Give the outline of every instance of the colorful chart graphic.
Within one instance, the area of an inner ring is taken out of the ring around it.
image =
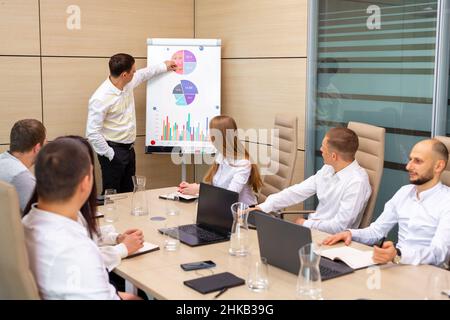
[[[197,63],[197,61],[195,55],[191,52],[187,50],[181,50],[177,52],[172,56],[172,60],[174,60],[178,67],[176,71],[176,73],[184,75],[192,73],[196,67]]]
[[[192,114],[188,113],[188,118],[186,122],[181,126],[175,122],[173,123],[170,121],[168,115],[162,122],[162,132],[160,137],[162,141],[208,141],[208,127],[209,121],[207,117],[204,123],[205,125],[204,129],[201,128],[200,123],[197,123],[197,127],[191,126],[191,115]]]
[[[175,97],[176,101],[176,105],[185,106],[191,104],[194,100],[196,96],[198,93],[197,87],[191,82],[187,80],[181,80],[181,83],[175,86],[173,90],[173,94]]]
[[[145,140],[146,152],[150,153],[159,152],[171,152],[186,154],[197,154],[202,153],[209,154],[217,152],[210,140],[209,120],[220,114],[221,102],[221,49],[220,42],[216,39],[147,39],[147,55],[150,66],[152,61],[162,61],[173,60],[175,72],[170,72],[154,78],[147,82],[146,116],[146,133]]]

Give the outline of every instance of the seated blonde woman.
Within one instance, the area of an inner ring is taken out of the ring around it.
[[[237,125],[233,118],[223,115],[214,117],[210,121],[210,138],[217,151],[215,162],[208,171],[203,182],[239,193],[239,201],[249,205],[253,205],[257,203],[256,194],[262,186],[262,181],[259,172],[258,166],[251,163],[249,154],[237,137]],[[188,195],[196,195],[199,191],[199,184],[195,183],[188,183],[184,181],[179,184],[178,192]]]

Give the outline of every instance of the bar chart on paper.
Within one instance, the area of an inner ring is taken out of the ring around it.
[[[203,128],[200,128],[200,123],[197,123],[197,126],[191,124],[190,114],[188,114],[188,118],[186,122],[182,124],[170,121],[168,115],[162,122],[161,141],[191,141],[208,142],[208,118],[206,118]]]
[[[175,148],[180,148],[183,153],[210,153],[215,151],[209,140],[209,121],[215,116],[220,114],[220,41],[208,39],[148,39],[148,61],[160,61],[173,60],[177,66],[176,72],[167,72],[149,81],[147,87],[146,141],[146,152],[167,152]]]
[[[211,114],[203,114],[195,113],[195,119],[190,112],[185,113],[181,112],[177,115],[171,112],[170,115],[157,107],[154,107],[154,111],[151,123],[150,140],[149,142],[150,146],[177,147],[182,148],[183,152],[188,153],[208,152],[209,153],[214,151],[209,141],[209,121],[211,118]]]

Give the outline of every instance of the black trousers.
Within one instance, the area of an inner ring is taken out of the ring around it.
[[[105,189],[116,189],[117,193],[132,192],[134,188],[132,178],[135,175],[136,169],[135,150],[132,144],[121,144],[109,142],[108,143],[114,150],[115,154],[113,159],[111,162],[107,157],[98,155],[98,159],[101,167],[102,173],[103,189],[102,194],[104,194]]]
[[[116,289],[116,291],[121,292],[125,292],[125,281],[124,279],[113,272],[108,272],[109,277],[109,281]],[[137,295],[145,300],[149,300],[145,292],[140,289],[138,289]]]

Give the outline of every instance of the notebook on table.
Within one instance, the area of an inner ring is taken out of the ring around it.
[[[134,253],[130,255],[127,256],[126,259],[134,257],[147,253],[159,250],[160,249],[158,245],[147,242],[144,242],[143,247],[138,250]]]
[[[353,269],[357,270],[371,266],[375,264],[372,258],[373,256],[373,250],[363,251],[351,247],[345,246],[343,247],[333,248],[321,251],[321,256],[336,261],[341,261],[343,262]]]
[[[184,281],[183,283],[187,286],[203,294],[206,294],[212,292],[221,290],[226,288],[230,288],[238,286],[245,284],[245,280],[234,275],[234,274],[227,272],[216,274],[209,276],[198,278],[191,280]]]
[[[194,200],[198,199],[199,195],[186,195],[179,192],[172,192],[174,193],[164,194],[159,196],[159,198],[167,200],[172,200],[177,201],[187,202],[196,201]]]

